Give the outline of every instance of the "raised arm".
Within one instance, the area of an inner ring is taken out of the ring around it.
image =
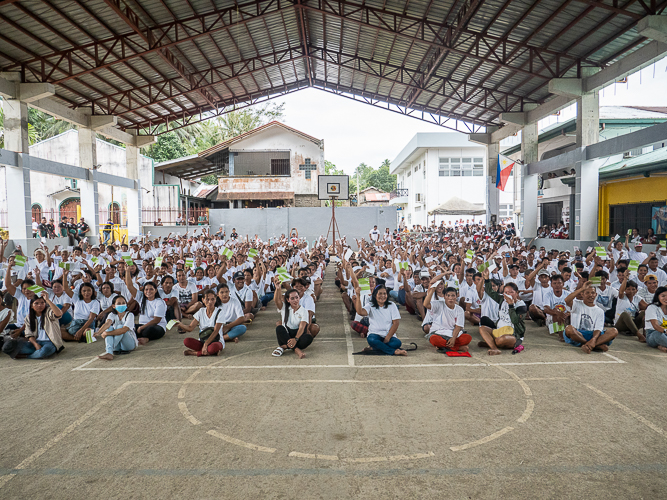
[[[130,272],[129,267],[126,268],[125,279],[125,283],[127,287],[131,297],[133,298],[137,295],[137,290],[132,281],[132,277]]]

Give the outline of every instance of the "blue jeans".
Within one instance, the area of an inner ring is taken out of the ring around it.
[[[396,337],[392,337],[390,341],[386,343],[384,342],[384,338],[376,334],[369,334],[367,338],[367,342],[374,350],[378,350],[390,355],[394,355],[395,350],[400,348],[402,344],[400,340]]]
[[[261,298],[261,302],[264,307],[266,307],[269,302],[274,299],[274,292],[271,292],[266,294]]]
[[[245,334],[247,329],[245,325],[237,325],[231,329],[225,334],[229,336],[230,340],[241,336]]]
[[[50,341],[37,341],[41,347],[38,351],[30,341],[23,343],[19,352],[19,354],[27,355],[27,358],[32,359],[43,359],[54,354],[56,352],[56,348],[54,344]]]
[[[70,312],[68,311],[63,314],[59,320],[60,327],[61,326],[65,326],[69,324],[72,320],[72,316]],[[56,306],[62,310],[63,306],[64,305],[60,304]]]
[[[389,293],[389,295],[401,305],[405,305],[405,290],[400,290],[396,291],[392,289]]]
[[[662,346],[667,347],[667,334],[651,329],[646,329],[645,333],[647,345],[651,347],[657,348],[658,346]]]
[[[84,325],[84,324],[88,321],[83,319],[79,319],[77,320],[73,320],[69,327],[68,326],[67,330],[69,334],[74,336]]]
[[[106,353],[113,355],[114,351],[131,351],[135,349],[136,345],[134,340],[129,331],[121,335],[109,336],[105,337]]]

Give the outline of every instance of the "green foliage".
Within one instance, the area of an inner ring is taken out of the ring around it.
[[[174,131],[157,136],[157,142],[148,147],[147,156],[154,159],[157,163],[182,157],[187,155],[186,150],[181,140]]]
[[[357,177],[359,180],[359,192],[371,186],[386,192],[390,192],[396,188],[396,175],[390,175],[390,161],[387,159],[382,162],[381,166],[377,169],[362,163],[356,168],[353,175],[350,179],[350,192],[352,196],[356,196],[357,188]]]
[[[201,177],[201,179],[200,179],[202,183],[212,185],[217,185],[218,183],[218,179],[216,175],[212,174]]]
[[[31,145],[50,138],[74,127],[75,126],[35,109],[29,107],[28,114],[28,130],[29,144]],[[4,121],[4,112],[2,108],[2,99],[0,99],[0,128],[2,128]],[[4,129],[0,133],[0,148],[4,148]]]
[[[344,171],[341,169],[337,169],[335,165],[331,162],[327,160],[325,160],[325,174],[328,175],[345,175]]]

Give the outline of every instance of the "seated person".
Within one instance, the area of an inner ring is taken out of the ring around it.
[[[558,333],[559,341],[564,342],[563,332],[570,319],[570,311],[565,301],[568,294],[564,291],[564,281],[562,276],[558,274],[550,277],[551,285],[551,291],[545,294],[544,299],[544,305],[543,309],[547,316],[546,323],[549,329],[549,334]]]
[[[614,327],[604,331],[604,311],[595,304],[597,294],[596,289],[587,281],[581,280],[579,287],[566,297],[566,303],[571,310],[571,324],[566,327],[564,334],[565,342],[581,348],[584,353],[589,354],[592,350],[606,352],[613,339],[617,336],[618,332]]]
[[[502,294],[493,291],[491,281],[485,279],[485,293],[499,305],[499,318],[495,329],[485,326],[480,326],[479,331],[483,340],[477,344],[481,347],[487,347],[489,355],[501,355],[500,349],[513,349],[522,343],[525,331],[525,327],[522,316],[526,313],[527,309],[524,302],[519,297],[519,287],[514,283],[510,282],[504,286]],[[484,273],[484,277],[488,278],[488,268]]]
[[[365,307],[362,306],[361,299],[361,292],[358,283],[355,288],[355,309],[360,316],[368,316],[369,322],[367,341],[369,345],[365,350],[375,350],[391,355],[399,355],[406,356],[408,352],[400,348],[402,344],[396,335],[399,324],[400,314],[396,305],[388,300],[389,295],[385,286],[381,285],[376,286],[372,292],[370,300]]]
[[[272,355],[276,357],[282,356],[286,349],[290,349],[294,351],[301,360],[305,357],[304,350],[312,343],[313,339],[311,335],[307,332],[308,320],[308,312],[300,303],[297,290],[287,290],[283,296],[279,293],[274,294],[274,299],[277,309],[281,316],[281,322],[276,328],[276,335],[279,346],[273,351]]]
[[[112,360],[115,354],[126,354],[135,349],[138,345],[138,340],[135,333],[135,329],[134,314],[127,311],[127,300],[121,295],[114,295],[112,302],[112,309],[107,316],[105,321],[94,335],[100,337],[105,341],[105,354],[98,356],[99,359],[108,360]]]
[[[637,293],[638,287],[635,281],[629,280],[626,276],[618,292],[618,299],[616,307],[615,327],[618,332],[631,336],[636,336],[640,342],[646,342],[645,336],[640,330],[644,325],[644,311],[648,306]]]
[[[646,342],[648,346],[656,348],[667,354],[667,287],[658,287],[651,303],[646,310],[645,319],[645,328]]]
[[[424,307],[430,311],[432,322],[429,332],[429,342],[434,346],[440,350],[462,351],[467,353],[468,345],[473,338],[467,333],[462,333],[465,320],[463,310],[457,303],[457,294],[455,288],[449,287],[444,290],[444,301],[431,301],[435,291],[435,287],[430,287],[424,301]],[[431,286],[440,281],[441,276],[432,279]]]
[[[224,340],[219,341],[219,332],[216,332],[217,321],[220,314],[221,310],[216,307],[217,299],[215,292],[212,290],[207,290],[204,294],[203,299],[204,307],[200,309],[195,313],[191,322],[187,325],[181,323],[177,323],[183,330],[190,332],[199,326],[200,335],[198,339],[192,338],[184,338],[184,344],[188,349],[184,351],[184,355],[206,356],[208,355],[217,356],[224,349],[225,345]]]

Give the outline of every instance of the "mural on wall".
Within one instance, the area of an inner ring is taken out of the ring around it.
[[[663,207],[652,207],[652,226],[654,233],[662,235],[667,233],[667,206]]]

